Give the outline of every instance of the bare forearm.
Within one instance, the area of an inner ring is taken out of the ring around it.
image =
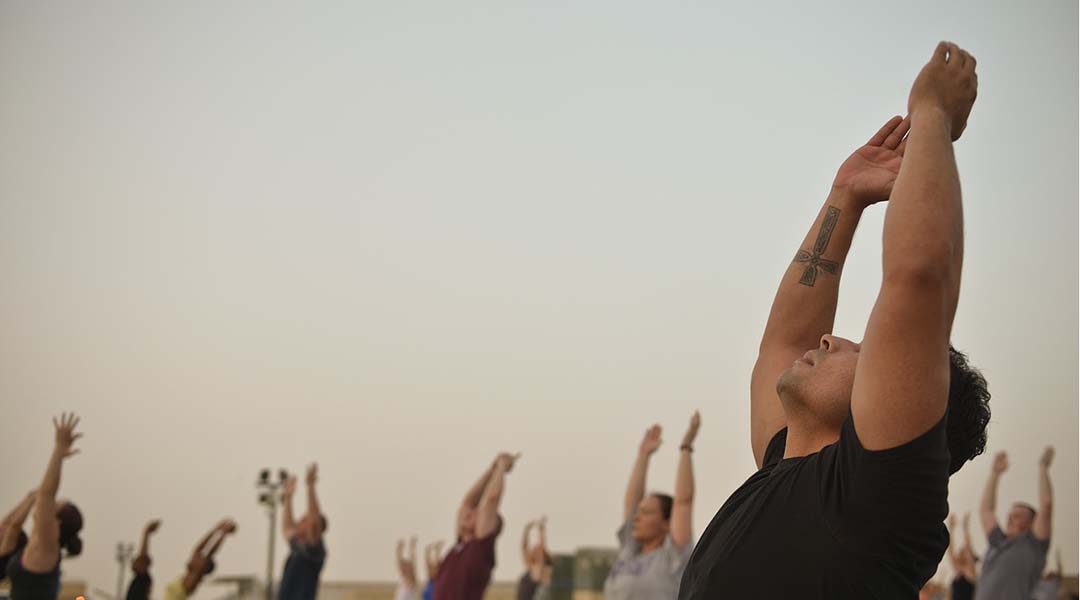
[[[960,183],[947,119],[941,111],[930,109],[912,114],[912,126],[903,165],[897,178],[885,218],[883,240],[883,273],[886,280],[896,277],[914,276],[917,281],[930,283],[941,287],[950,315],[955,308],[963,256],[963,222]]]
[[[637,506],[644,497],[648,466],[650,456],[645,453],[639,453],[635,461],[627,487],[624,500],[624,518],[629,518],[634,512]]]
[[[481,504],[488,506],[493,506],[497,508],[503,494],[505,481],[505,469],[500,466],[496,466],[493,470],[482,495]]]
[[[319,504],[316,489],[314,484],[309,484],[307,487],[307,514],[310,516],[316,516],[321,515],[321,508]]]
[[[51,455],[48,464],[40,485],[37,490],[37,501],[45,499],[51,502],[55,501],[60,482],[62,465],[64,458],[64,452],[61,448],[55,447]]]
[[[34,500],[34,493],[24,497],[0,522],[0,527],[5,529],[16,522],[20,527],[27,517]]]
[[[1000,475],[997,473],[992,473],[984,488],[980,504],[980,518],[985,533],[989,534],[997,525],[996,517],[995,513],[996,509],[996,499],[998,482]]]
[[[33,497],[29,496],[21,502],[11,514],[5,519],[6,523],[0,540],[0,554],[6,554],[12,552],[17,545],[19,536],[33,506]]]
[[[695,486],[692,459],[692,453],[688,450],[680,450],[680,456],[677,468],[677,472],[674,493],[674,503],[679,504],[692,504],[695,491]]]
[[[464,505],[475,508],[480,502],[484,492],[487,487],[489,482],[492,477],[495,465],[491,465],[487,469],[468,491],[463,500]]]
[[[1051,483],[1049,475],[1048,468],[1044,467],[1040,467],[1039,482],[1039,509],[1042,511],[1047,511],[1052,509],[1053,501],[1053,497]]]
[[[223,543],[226,536],[225,532],[218,530],[216,530],[210,534],[212,535],[217,534],[216,538],[211,546],[205,555],[209,558],[212,558],[220,548]]]
[[[282,524],[282,528],[287,536],[296,527],[292,503],[292,494],[287,494],[283,497]]]
[[[761,351],[767,351],[770,347],[784,346],[809,349],[816,346],[821,336],[832,331],[835,316],[841,272],[862,214],[863,208],[846,191],[833,189],[797,251],[795,258],[785,272],[775,297],[761,342]]]
[[[144,531],[142,536],[140,545],[138,555],[148,555],[150,531]]]

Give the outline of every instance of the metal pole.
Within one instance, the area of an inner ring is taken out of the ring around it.
[[[124,565],[122,543],[118,549],[117,557],[118,561],[118,576],[115,599],[120,600],[123,585],[124,573]]]
[[[125,572],[125,564],[133,554],[134,548],[130,544],[126,546],[123,542],[118,542],[117,547],[116,558],[118,562],[118,576],[115,600],[120,600],[123,589],[123,584]]]
[[[277,504],[276,490],[271,494],[270,505],[270,516],[269,541],[267,571],[267,581],[266,600],[273,600],[273,578],[275,535]]]

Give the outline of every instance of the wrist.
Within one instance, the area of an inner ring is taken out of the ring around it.
[[[861,213],[867,206],[866,202],[858,199],[847,185],[838,185],[834,180],[826,201],[826,206],[834,206],[839,209],[846,215],[852,214],[861,215]]]
[[[693,452],[693,447],[692,443],[686,442],[684,442],[680,447],[680,451],[683,452]]]
[[[911,107],[910,112],[911,129],[926,127],[940,128],[951,135],[952,122],[944,107],[939,104],[932,102],[923,102]]]

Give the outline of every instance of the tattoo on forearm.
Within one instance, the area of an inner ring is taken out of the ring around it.
[[[819,270],[835,275],[839,269],[839,263],[825,259],[822,256],[827,248],[836,225],[841,211],[833,206],[829,206],[827,210],[812,251],[800,250],[795,257],[794,262],[807,263],[799,283],[808,286],[813,287],[816,281]]]

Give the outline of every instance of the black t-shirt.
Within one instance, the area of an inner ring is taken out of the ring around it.
[[[974,585],[963,576],[958,575],[953,581],[951,588],[952,591],[951,600],[973,600],[975,588]]]
[[[533,579],[531,573],[527,571],[521,578],[518,583],[516,595],[517,600],[533,600],[534,597],[539,586],[539,582]]]
[[[299,543],[294,536],[290,541],[290,553],[287,559],[279,586],[278,595],[278,600],[314,600],[317,595],[320,574],[327,556],[326,550],[321,538],[315,545],[306,545]]]
[[[152,579],[149,573],[136,573],[129,585],[127,593],[126,600],[149,600],[152,584]]]
[[[842,428],[839,441],[809,456],[784,459],[787,429],[776,434],[767,447],[762,467],[731,495],[702,534],[683,575],[679,600],[714,600],[720,598],[760,598],[841,599],[916,598],[922,585],[933,575],[950,541],[943,521],[948,513],[949,456],[944,418],[927,432],[903,446],[883,451],[865,450],[859,441],[850,414]]]
[[[9,597],[13,600],[56,600],[60,592],[60,555],[57,556],[56,566],[49,573],[36,573],[26,570],[22,563],[22,555],[25,550],[25,547],[9,560],[7,567],[7,574],[10,579],[10,586]]]

